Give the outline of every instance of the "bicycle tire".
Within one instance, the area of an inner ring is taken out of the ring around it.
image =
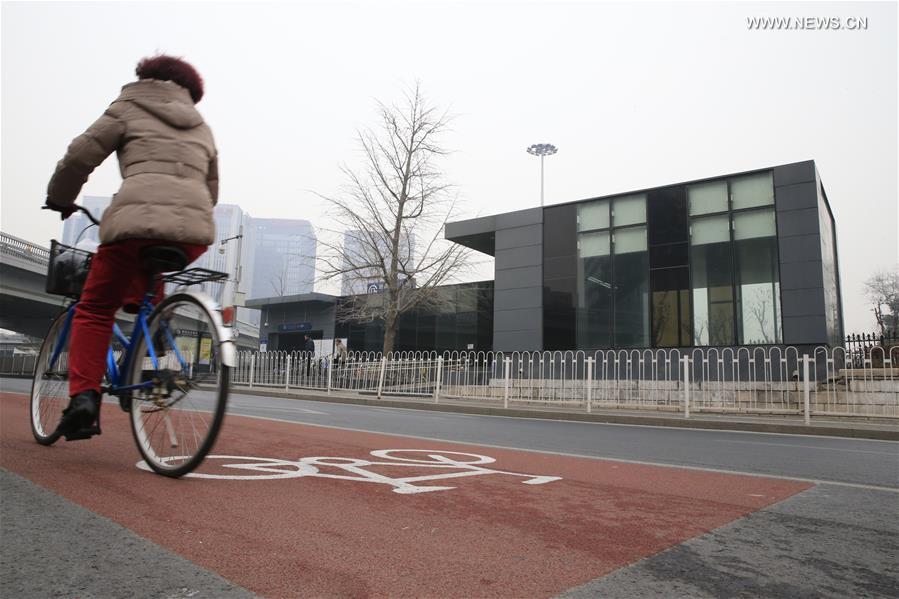
[[[147,325],[151,338],[140,335],[129,367],[125,385],[135,385],[144,381],[151,371],[146,370],[148,344],[165,343],[163,355],[158,358],[158,367],[152,371],[153,381],[168,381],[167,376],[174,376],[172,382],[165,382],[167,391],[159,392],[162,382],[152,390],[136,391],[132,393],[130,420],[133,437],[144,462],[156,473],[175,478],[188,474],[200,465],[214,445],[224,420],[229,390],[230,368],[222,362],[221,344],[224,340],[219,337],[220,316],[190,293],[176,293],[163,300],[148,317]],[[190,393],[203,383],[193,379],[195,373],[200,369],[201,353],[184,357],[190,364],[190,380],[183,378],[188,375],[181,360],[183,356],[177,348],[182,337],[168,336],[169,341],[155,339],[156,334],[170,318],[185,318],[184,313],[192,310],[198,333],[197,340],[210,339],[209,369],[214,375],[216,388],[211,413],[211,421],[206,422],[200,415],[206,413],[199,404],[183,403]],[[185,442],[184,432],[180,438],[174,431],[173,415],[182,420],[192,419],[189,429],[196,435],[195,417],[208,426],[202,439],[196,441],[194,450],[185,456],[177,441]],[[166,444],[166,436],[169,440],[173,455],[161,455],[160,447]],[[166,361],[181,368],[173,375],[166,374],[174,372],[162,365]],[[176,399],[163,396],[166,392],[173,395],[184,390],[184,386],[191,388]],[[164,428],[156,435],[160,420],[164,422]],[[150,419],[158,420],[150,429]],[[175,346],[170,346],[173,338],[177,340]],[[154,443],[154,436],[161,439]]]
[[[42,445],[52,445],[59,437],[53,434],[62,415],[62,410],[69,404],[68,381],[67,351],[61,352],[57,360],[64,364],[64,368],[49,372],[47,363],[51,357],[59,336],[63,333],[68,311],[64,311],[54,319],[41,346],[35,366],[29,408],[31,429],[36,442]],[[68,338],[64,343],[68,345]]]

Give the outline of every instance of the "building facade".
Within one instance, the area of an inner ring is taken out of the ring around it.
[[[763,345],[839,345],[843,336],[839,273],[834,219],[814,161],[808,161],[747,172],[447,224],[446,238],[495,257],[494,325],[493,347],[496,351],[625,348],[680,348]]]
[[[318,293],[309,293],[299,295],[249,300],[248,306],[261,310],[260,340],[268,351],[291,351],[302,350],[305,335],[323,343],[318,345],[328,351],[333,339],[343,339],[350,351],[381,351],[383,342],[383,323],[379,321],[343,321],[339,320],[340,304],[350,300],[352,296],[336,296]],[[395,351],[451,351],[456,350],[489,351],[493,344],[493,281],[441,286],[438,292],[443,296],[437,307],[411,311],[401,316],[395,344]]]
[[[266,298],[276,296],[280,297],[311,293],[314,287],[317,240],[312,226],[308,220],[252,218],[251,227],[244,247],[249,246],[254,257],[249,294],[250,298]]]
[[[93,225],[83,213],[79,211],[74,213],[64,221],[61,243],[71,246],[81,242],[89,242],[99,245],[99,227]],[[84,195],[80,205],[90,211],[93,216],[99,220],[104,212],[111,202],[112,198],[105,196],[92,196]]]

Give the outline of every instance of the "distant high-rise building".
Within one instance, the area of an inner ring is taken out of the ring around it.
[[[312,292],[314,287],[317,240],[313,227],[308,220],[284,219],[266,219],[252,218],[251,223],[251,243],[254,254],[252,278],[249,295],[250,298],[261,298],[294,295]]]
[[[245,237],[242,241],[233,238],[241,234],[241,225],[250,217],[243,213],[239,205],[219,204],[214,209],[215,231],[215,241],[210,245],[209,250],[191,265],[217,271],[229,273],[229,279],[223,282],[203,284],[203,291],[223,305],[229,304],[232,300],[235,291],[247,292],[250,283],[245,279],[247,272],[252,270],[252,256]],[[243,274],[239,290],[235,288],[237,273],[238,248]],[[223,244],[222,240],[231,239]],[[244,236],[248,227],[244,227]]]
[[[83,213],[79,211],[74,213],[64,222],[61,243],[72,246],[81,241],[92,241],[99,244],[99,228],[93,225]],[[95,218],[100,219],[113,198],[105,196],[91,196],[85,195],[79,204],[90,211]]]
[[[306,220],[284,219],[254,219],[237,205],[219,204],[214,208],[215,239],[207,251],[190,266],[229,273],[228,281],[202,284],[202,290],[220,304],[226,305],[233,301],[235,291],[243,292],[247,299],[308,293],[314,289],[315,265],[317,241],[312,224]],[[84,214],[76,212],[64,224],[61,242],[70,245],[87,240],[99,242],[98,227],[92,225]],[[84,196],[79,203],[99,219],[111,201],[112,197]],[[241,321],[259,325],[259,310],[240,309],[238,316]],[[239,289],[235,288],[238,271],[238,258],[241,266]],[[231,239],[242,234],[242,239]]]
[[[344,269],[354,265],[371,264],[377,263],[380,257],[387,261],[386,267],[389,268],[389,263],[391,252],[387,251],[387,240],[379,237],[376,245],[367,240],[363,232],[359,230],[351,230],[344,233],[343,247]],[[374,267],[344,273],[341,278],[341,295],[348,295],[363,294],[380,291],[383,285],[384,277],[381,269]],[[403,234],[400,238],[398,257],[408,268],[412,267],[410,263],[414,256],[415,237]],[[401,272],[400,279],[405,278]]]

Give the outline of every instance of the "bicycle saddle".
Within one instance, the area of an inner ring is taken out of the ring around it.
[[[171,246],[159,245],[146,247],[141,250],[139,256],[142,266],[147,269],[159,273],[171,272],[184,270],[188,263],[188,258],[185,252],[177,246]]]

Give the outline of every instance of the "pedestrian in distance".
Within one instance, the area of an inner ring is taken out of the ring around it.
[[[213,210],[218,197],[217,151],[212,132],[195,106],[204,95],[203,80],[193,66],[175,56],[159,55],[142,59],[136,67],[137,81],[127,84],[101,117],[70,144],[48,184],[46,207],[59,212],[63,221],[75,212],[75,201],[89,175],[111,154],[116,152],[123,182],[102,216],[99,233],[100,245],[94,258],[72,321],[69,361],[69,403],[55,432],[69,440],[84,439],[99,433],[101,383],[106,367],[105,359],[117,309],[136,310],[153,273],[139,263],[144,248],[161,245],[178,247],[188,264],[204,253],[215,237]],[[162,282],[156,284],[154,304],[164,299]]]
[[[348,352],[346,347],[343,343],[341,339],[336,339],[334,349],[334,356],[336,361],[340,362],[344,361],[347,357]]]
[[[311,374],[311,370],[312,360],[316,351],[315,344],[309,334],[304,335],[304,343],[305,363],[306,377],[309,378]]]
[[[332,363],[338,375],[340,366],[344,364],[347,358],[348,350],[339,337],[335,342],[333,353],[333,358]]]

